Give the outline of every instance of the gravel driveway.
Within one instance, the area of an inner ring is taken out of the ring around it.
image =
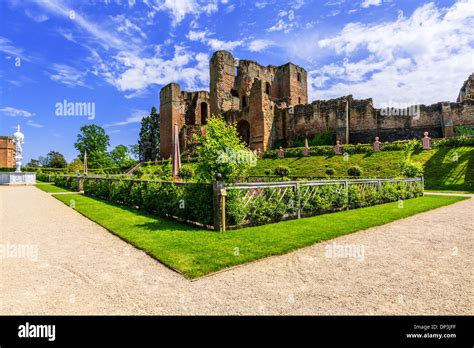
[[[271,257],[193,281],[189,281],[84,217],[46,193],[34,187],[0,187],[0,246],[9,247],[11,251],[1,261],[0,314],[318,314],[323,315],[350,314],[474,314],[473,277],[472,268],[474,222],[473,224],[474,198],[382,226],[311,246],[283,256]],[[328,250],[337,251],[342,247],[347,252],[360,252],[342,257],[327,257]],[[26,245],[22,254],[15,257],[12,250],[20,251],[20,245]]]

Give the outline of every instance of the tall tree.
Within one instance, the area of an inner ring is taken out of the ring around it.
[[[157,112],[156,108],[152,107],[150,115],[143,118],[142,120],[138,143],[139,149],[139,161],[153,161],[159,159],[160,145],[160,116]]]
[[[82,172],[83,170],[83,162],[78,158],[77,158],[72,161],[71,162],[68,166],[68,171],[71,172]]]
[[[41,162],[37,159],[31,159],[29,163],[25,166],[30,167],[39,167],[41,166]]]
[[[47,165],[46,166],[50,168],[66,168],[67,166],[67,162],[62,154],[56,151],[50,151],[46,156],[46,161]]]
[[[79,152],[79,158],[82,162],[84,159],[84,151],[87,151],[88,166],[92,168],[97,168],[109,166],[112,164],[107,152],[107,148],[110,144],[110,139],[103,128],[97,125],[93,124],[91,125],[86,125],[80,128],[80,132],[77,136],[77,140],[74,146]]]
[[[221,118],[216,116],[209,119],[206,128],[206,133],[199,137],[199,144],[196,149],[199,159],[195,168],[198,180],[209,182],[214,180],[216,173],[221,173],[223,181],[232,182],[247,175],[251,167],[256,164],[257,158],[255,154],[249,150],[238,134],[235,124],[228,124]]]
[[[115,147],[111,152],[110,150],[110,156],[112,160],[116,165],[121,166],[128,166],[132,165],[134,161],[130,158],[130,155],[128,147],[124,145],[120,144]]]

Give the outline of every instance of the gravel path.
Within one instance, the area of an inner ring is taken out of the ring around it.
[[[10,256],[1,260],[0,314],[323,314],[474,314],[473,305],[474,300],[472,264],[474,223],[472,217],[474,198],[382,226],[359,232],[305,248],[284,256],[272,257],[193,281],[189,281],[123,241],[39,189],[26,187],[0,187],[0,247],[24,244],[37,248],[38,254],[35,262],[34,248],[30,249],[30,259]],[[349,257],[326,257],[327,246],[335,245],[364,247],[363,258]]]

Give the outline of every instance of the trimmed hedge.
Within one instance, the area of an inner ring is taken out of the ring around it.
[[[206,225],[213,225],[213,192],[211,184],[204,184],[192,183],[178,184],[170,182],[160,181],[139,181],[128,179],[104,179],[84,178],[84,193],[87,195],[111,201],[119,204],[136,208],[165,217],[176,217]]]
[[[227,195],[226,208],[227,224],[234,227],[248,225],[260,225],[288,219],[296,218],[298,202],[300,202],[300,212],[302,216],[312,216],[344,209],[351,209],[413,198],[423,195],[423,185],[421,181],[414,184],[401,181],[400,182],[380,181],[380,188],[376,184],[358,183],[350,183],[346,189],[343,185],[324,185],[311,194],[302,194],[298,198],[293,188],[289,187],[283,196],[276,194],[274,188],[256,188],[242,189],[230,188]],[[251,196],[249,203],[244,203],[246,194],[248,200]]]
[[[72,191],[77,191],[78,189],[77,184],[78,186],[78,178],[75,176],[59,176],[59,175],[54,177],[54,181],[55,185]]]
[[[432,148],[447,147],[474,146],[474,137],[470,136],[463,136],[459,137],[436,139],[432,140]],[[422,149],[421,140],[406,140],[383,143],[380,149],[382,151],[402,151],[406,149],[406,145],[415,142],[417,143],[415,150]],[[343,147],[343,152],[348,154],[373,153],[373,146],[370,144],[344,144]],[[309,156],[331,156],[335,155],[334,150],[334,146],[320,146],[310,147]],[[285,157],[304,157],[304,147],[285,148]],[[278,150],[269,150],[264,153],[263,158],[278,158]]]

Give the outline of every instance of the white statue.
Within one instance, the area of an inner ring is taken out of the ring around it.
[[[15,146],[15,151],[16,171],[14,171],[18,173],[21,172],[22,158],[23,160],[22,153],[22,146],[20,145],[24,144],[24,134],[20,132],[20,127],[18,124],[17,129],[17,130],[13,135],[13,139]]]

